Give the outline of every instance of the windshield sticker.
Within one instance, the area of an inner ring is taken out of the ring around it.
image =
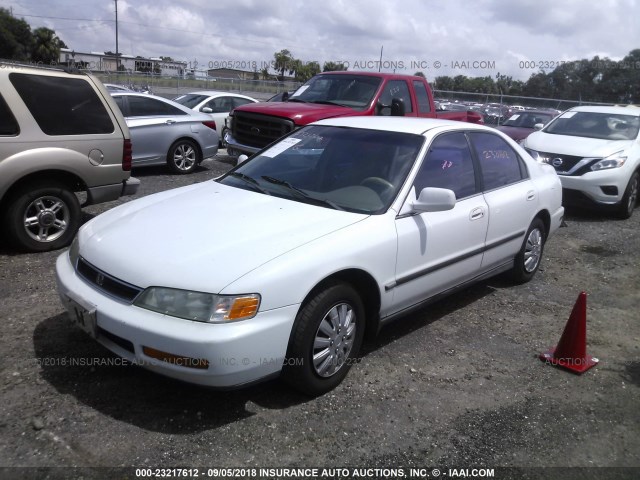
[[[303,85],[297,90],[296,90],[292,96],[292,97],[296,97],[300,95],[306,91],[309,87],[309,85]]]
[[[566,112],[559,117],[561,118],[571,118],[578,112]]]
[[[509,159],[510,157],[509,152],[508,152],[504,150],[486,150],[482,152],[484,160],[485,159]]]
[[[519,114],[515,114],[511,116],[508,120],[509,121],[513,121],[517,120],[520,116]]]
[[[290,137],[283,140],[277,144],[261,154],[261,156],[270,157],[274,157],[287,150],[295,145],[301,141],[301,139]]]

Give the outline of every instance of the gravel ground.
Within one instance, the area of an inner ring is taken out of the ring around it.
[[[591,213],[568,212],[566,224],[547,245],[541,270],[531,283],[514,287],[499,278],[486,281],[384,328],[376,339],[365,344],[361,361],[335,391],[316,399],[304,398],[275,380],[239,391],[221,392],[183,384],[132,366],[117,364],[117,358],[70,324],[55,291],[54,263],[59,252],[20,255],[0,245],[0,467],[38,467],[42,469],[4,468],[0,477],[68,477],[79,472],[86,478],[116,476],[113,470],[58,470],[45,467],[296,467],[439,468],[444,476],[456,476],[456,468],[497,468],[495,478],[640,478],[640,245],[640,210],[628,221],[619,221]],[[581,290],[588,292],[588,352],[600,359],[600,364],[580,377],[538,361],[537,354],[556,344]],[[143,182],[137,197],[215,177],[232,167],[230,159],[220,154],[190,176],[174,176],[162,167],[133,172]],[[121,202],[85,208],[87,219]],[[596,469],[565,470],[548,467],[608,467]],[[144,248],[144,239],[139,244],[122,248]],[[194,210],[206,211],[206,205],[194,205]],[[123,477],[136,478],[131,469]]]

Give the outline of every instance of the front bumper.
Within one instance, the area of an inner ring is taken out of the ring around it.
[[[606,205],[615,205],[621,201],[627,184],[629,179],[621,169],[610,169],[597,172],[589,172],[579,176],[568,176],[558,175],[562,184],[563,190],[578,191],[595,204]],[[607,187],[616,187],[616,194],[607,193],[612,189]],[[565,195],[564,198],[571,198]],[[604,191],[602,187],[606,187]]]
[[[96,324],[93,330],[97,341],[116,354],[151,371],[187,382],[214,387],[234,387],[278,375],[282,368],[291,331],[299,305],[293,305],[260,313],[252,319],[226,324],[210,324],[186,320],[160,314],[137,307],[107,296],[94,288],[77,275],[69,259],[67,251],[57,258],[56,269],[58,292],[64,305],[68,306],[68,297],[95,307]],[[149,356],[143,351],[144,347],[184,358],[195,359],[191,365],[187,362],[171,363]],[[192,368],[196,364],[207,368]]]
[[[239,143],[233,136],[231,130],[227,130],[227,132],[225,132],[224,139],[227,144],[227,152],[237,152],[238,157],[241,154],[246,154],[250,156],[262,149],[246,145]]]

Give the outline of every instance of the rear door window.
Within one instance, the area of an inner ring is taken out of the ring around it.
[[[0,136],[15,136],[19,134],[19,126],[16,120],[3,97],[0,94]]]
[[[484,190],[490,190],[518,182],[528,177],[528,173],[524,163],[513,149],[509,146],[505,140],[496,135],[489,133],[484,133],[472,132],[468,134],[480,164],[484,186]]]
[[[431,110],[431,108],[428,95],[427,90],[423,82],[415,80],[413,83],[414,88],[418,105],[418,113],[429,113]]]
[[[62,135],[107,134],[114,132],[114,125],[103,103],[96,92],[86,79],[60,77],[19,73],[10,73],[9,79],[34,118],[40,128],[45,134],[53,136]]]

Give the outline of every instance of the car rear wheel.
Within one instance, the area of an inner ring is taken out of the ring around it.
[[[514,282],[519,283],[525,283],[531,280],[535,275],[539,268],[542,258],[546,236],[546,231],[543,221],[536,217],[531,224],[528,229],[522,246],[515,259],[514,267],[511,271],[511,276]]]
[[[167,156],[167,161],[169,166],[175,173],[182,174],[191,173],[201,161],[199,150],[194,142],[186,139],[182,139],[175,142],[169,149]]]
[[[638,193],[640,185],[640,175],[638,172],[634,172],[630,179],[621,202],[618,208],[618,216],[623,219],[627,219],[631,217],[638,201]]]
[[[341,383],[352,365],[357,362],[357,354],[360,348],[364,334],[364,308],[357,292],[348,284],[341,282],[331,282],[302,307],[296,320],[283,371],[283,379],[294,388],[308,395],[315,396],[323,394],[331,390]]]
[[[79,227],[81,219],[81,208],[77,197],[69,188],[62,184],[52,182],[27,184],[10,199],[5,220],[9,240],[13,245],[26,251],[37,252],[59,249],[69,244],[75,235]]]

